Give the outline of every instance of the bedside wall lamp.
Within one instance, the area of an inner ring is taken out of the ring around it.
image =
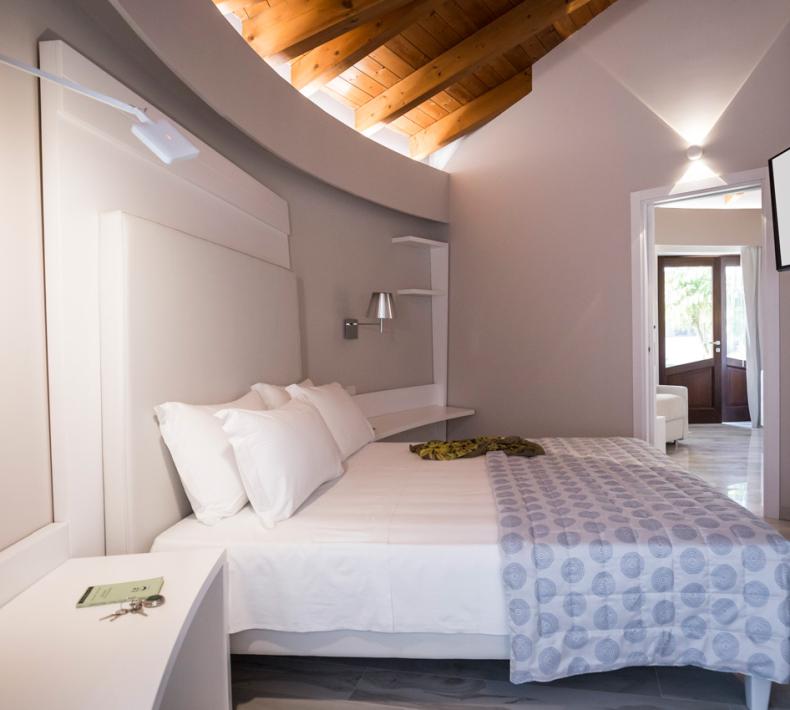
[[[343,322],[343,337],[346,339],[358,339],[358,326],[374,326],[378,325],[382,334],[384,321],[395,318],[394,298],[392,292],[373,292],[370,301],[367,312],[367,318],[378,318],[378,322],[365,323],[361,322],[354,318],[346,318]]]

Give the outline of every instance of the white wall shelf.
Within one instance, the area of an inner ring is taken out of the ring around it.
[[[412,235],[392,237],[392,244],[422,249],[429,260],[430,288],[408,288],[397,290],[399,296],[431,297],[433,364],[433,384],[356,395],[355,399],[365,413],[375,430],[375,439],[379,440],[420,427],[432,424],[440,424],[442,432],[437,438],[446,437],[446,421],[473,415],[476,410],[447,406],[448,313],[449,269],[449,243]]]
[[[400,236],[398,237],[393,237],[391,241],[395,244],[400,244],[413,247],[434,248],[439,248],[448,249],[448,243],[422,237],[414,236]]]
[[[449,317],[448,303],[449,279],[449,243],[412,235],[392,237],[392,244],[423,249],[429,257],[430,281],[429,289],[402,289],[398,291],[399,295],[431,296],[433,363],[433,383],[438,386],[438,396],[435,404],[443,406],[447,404],[448,321]]]
[[[369,420],[374,429],[376,441],[413,429],[430,424],[445,422],[449,420],[473,415],[476,411],[473,409],[433,405],[369,417]]]
[[[397,292],[398,295],[410,296],[441,296],[445,295],[445,291],[438,289],[425,289],[414,288],[410,289],[399,289]]]

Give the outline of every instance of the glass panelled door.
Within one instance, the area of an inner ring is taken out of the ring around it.
[[[719,423],[723,421],[744,421],[750,419],[746,397],[746,318],[740,256],[707,257],[659,257],[659,383],[688,387],[690,423]]]
[[[659,380],[661,384],[682,385],[689,389],[689,423],[716,423],[722,421],[721,354],[722,337],[721,328],[721,266],[719,260],[693,257],[659,257]]]
[[[746,325],[746,310],[740,256],[722,256],[724,303],[723,326],[724,334],[722,372],[722,411],[723,421],[746,421],[750,419],[748,404],[746,381],[747,336]]]

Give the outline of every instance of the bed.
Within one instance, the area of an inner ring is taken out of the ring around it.
[[[268,530],[263,528],[250,507],[210,528],[190,516],[156,537],[154,551],[217,544],[228,550],[230,577],[230,629],[232,633],[253,629],[306,633],[346,631],[391,634],[469,634],[495,637],[497,656],[507,651],[504,600],[499,582],[499,560],[495,507],[482,458],[448,462],[435,462],[419,460],[404,444],[371,443],[348,459],[346,474],[319,489],[295,516]],[[314,647],[290,648],[284,644],[273,650],[315,653]],[[354,648],[347,644],[330,655],[344,654]],[[378,656],[391,652],[383,647]]]
[[[668,458],[636,439],[542,439],[547,456],[512,460],[502,454],[449,462],[421,461],[403,444],[372,443],[350,458],[344,477],[320,488],[295,516],[270,530],[263,529],[250,509],[209,529],[189,516],[156,538],[155,551],[217,544],[228,551],[230,583],[230,624],[235,652],[331,655],[510,658],[512,682],[547,681],[575,674],[605,671],[632,665],[694,665],[720,671],[747,673],[749,690],[770,688],[770,680],[786,682],[790,668],[790,545],[770,527],[696,477],[673,466]],[[761,705],[753,696],[749,707]]]
[[[230,645],[238,653],[474,658],[510,658],[513,682],[540,680],[631,665],[694,665],[747,674],[747,697],[751,708],[767,707],[771,680],[786,682],[790,665],[790,548],[771,528],[642,442],[631,439],[540,439],[548,455],[527,460],[498,455],[450,462],[421,461],[403,444],[371,443],[348,460],[345,475],[317,490],[293,517],[266,531],[249,508],[209,528],[186,514],[185,500],[152,414],[153,406],[165,400],[222,401],[207,389],[207,375],[222,367],[226,400],[239,395],[252,381],[293,382],[301,377],[297,289],[291,272],[167,228],[120,215],[102,236],[107,258],[102,278],[111,297],[102,300],[102,407],[108,548],[114,552],[217,546],[228,550]],[[200,279],[151,268],[164,249],[170,262],[189,263]],[[168,357],[152,358],[165,344]],[[231,325],[221,313],[234,313]]]

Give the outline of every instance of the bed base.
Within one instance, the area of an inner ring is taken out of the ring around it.
[[[456,659],[484,659],[505,660],[509,658],[510,645],[507,637],[481,634],[394,633],[351,631],[306,632],[302,633],[260,630],[253,629],[231,634],[231,652],[237,654],[342,657]],[[746,705],[749,710],[768,710],[771,691],[771,681],[751,676],[745,676],[745,695]]]
[[[350,631],[307,632],[302,633],[251,629],[231,635],[231,652],[239,654],[344,657],[407,658],[442,659],[483,659],[508,660],[510,651],[510,642],[507,636],[479,634],[401,633]]]

